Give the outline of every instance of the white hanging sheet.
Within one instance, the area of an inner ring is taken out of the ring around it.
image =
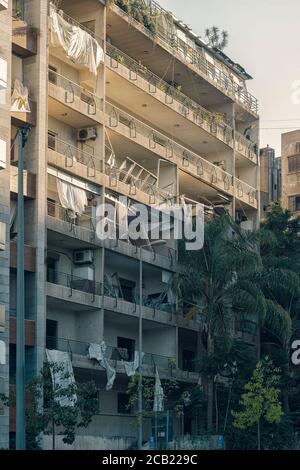
[[[134,375],[139,366],[139,352],[137,351],[135,351],[134,358],[135,359],[131,362],[124,361],[124,363],[125,371],[128,377],[130,377]],[[142,357],[142,362],[143,360],[144,355],[143,351],[141,355]]]
[[[5,365],[6,363],[6,346],[5,342],[1,340],[0,343],[0,365]]]
[[[98,66],[104,62],[104,53],[103,49],[95,38],[82,28],[71,24],[63,18],[62,14],[50,3],[50,41],[52,45],[56,47],[59,46],[63,48],[70,59],[77,63],[86,66],[96,77]]]
[[[101,366],[102,367],[106,370],[107,378],[106,390],[108,391],[112,389],[115,380],[116,374],[116,372],[114,368],[110,366],[108,359],[105,357],[106,347],[105,341],[103,341],[99,344],[92,343],[89,345],[89,349],[88,353],[89,359],[92,359],[98,361]]]
[[[70,385],[75,384],[75,380],[71,360],[69,354],[66,352],[55,350],[50,350],[46,349],[46,356],[49,363],[53,363],[61,367],[61,371],[55,372],[52,367],[50,367],[51,375],[52,379],[53,387],[58,386],[62,389],[67,389]],[[61,407],[68,406],[74,406],[77,400],[76,394],[74,392],[73,396],[63,396],[55,398],[57,402]],[[67,373],[68,377],[64,377]]]
[[[31,112],[29,103],[28,92],[28,88],[21,83],[17,78],[14,82],[14,86],[13,91],[11,98],[11,111],[14,112],[30,113]]]
[[[164,411],[164,392],[161,383],[157,367],[156,366],[155,385],[154,396],[153,411],[156,412],[160,412]]]
[[[85,190],[73,185],[58,178],[57,179],[57,189],[60,203],[63,208],[71,210],[74,216],[79,215],[81,216],[84,212],[87,205],[88,205],[87,194]]]

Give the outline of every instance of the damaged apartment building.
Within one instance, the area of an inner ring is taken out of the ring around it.
[[[153,1],[145,0],[149,17],[128,14],[123,1],[77,0],[0,0],[0,388],[4,394],[15,387],[16,369],[16,279],[18,231],[18,180],[19,128],[28,127],[28,137],[24,147],[25,267],[25,313],[26,381],[37,375],[47,357],[67,361],[77,381],[95,380],[98,391],[99,411],[88,428],[79,430],[74,446],[83,449],[130,448],[136,440],[136,411],[128,407],[127,389],[130,378],[137,368],[139,301],[139,261],[142,256],[143,376],[154,377],[157,371],[162,381],[171,377],[177,381],[181,391],[193,384],[201,384],[196,360],[199,355],[199,312],[187,315],[194,306],[179,298],[174,287],[174,279],[178,269],[177,241],[170,239],[156,245],[146,233],[141,244],[121,239],[101,240],[96,234],[96,212],[98,204],[109,202],[127,224],[131,204],[142,203],[148,208],[178,204],[203,204],[206,220],[227,210],[243,229],[256,228],[259,218],[258,103],[247,89],[248,73],[223,53],[209,46],[180,20]],[[16,429],[14,408],[1,407],[0,412],[0,448],[5,448],[14,437]],[[173,438],[183,434],[197,434],[201,417],[194,413],[172,423]],[[143,440],[148,441],[153,432],[151,418],[144,418]],[[50,436],[45,436],[43,446],[50,448]],[[117,219],[113,217],[109,222],[114,226]]]

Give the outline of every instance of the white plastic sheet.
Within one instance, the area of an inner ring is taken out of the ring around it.
[[[85,190],[73,185],[58,178],[57,179],[57,189],[60,202],[61,206],[72,211],[74,216],[83,214],[88,203],[87,194]]]
[[[14,112],[30,113],[31,112],[29,103],[28,92],[28,88],[21,83],[17,78],[14,82],[14,86],[13,91],[11,98],[11,111]]]
[[[72,365],[69,354],[66,352],[55,350],[50,350],[46,349],[46,356],[49,363],[53,363],[62,368],[59,372],[52,371],[54,369],[50,367],[51,374],[53,386],[54,387],[58,385],[62,389],[67,389],[71,384],[75,384],[75,380]],[[76,394],[73,394],[73,396],[67,397],[68,396],[57,397],[56,400],[61,406],[74,406],[77,400]],[[68,377],[64,377],[67,373]]]
[[[160,412],[164,411],[164,392],[161,383],[157,367],[156,366],[155,385],[154,396],[153,411],[156,412]]]
[[[114,368],[110,366],[108,359],[105,357],[106,347],[105,341],[103,341],[99,344],[91,343],[89,347],[88,355],[91,360],[97,360],[101,366],[102,367],[106,370],[107,378],[106,390],[108,391],[112,389],[115,380],[116,374],[116,372]]]
[[[77,63],[85,66],[96,76],[98,67],[104,60],[104,52],[98,41],[82,28],[71,24],[63,18],[62,14],[50,3],[50,40],[53,46],[59,46],[63,48],[70,59]]]
[[[137,351],[135,351],[134,358],[135,359],[131,362],[124,361],[124,363],[125,371],[128,377],[130,377],[134,375],[139,366],[139,352]],[[143,360],[144,354],[142,351],[142,362]]]
[[[0,365],[5,365],[6,363],[6,347],[5,342],[1,340],[0,343]]]

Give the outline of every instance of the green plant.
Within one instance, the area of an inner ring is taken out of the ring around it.
[[[218,27],[214,26],[210,28],[207,28],[205,32],[205,36],[208,41],[210,46],[216,48],[220,50],[223,50],[228,44],[228,32],[224,30],[220,31]]]
[[[257,425],[257,442],[258,450],[261,450],[261,435],[260,430],[261,420],[265,420],[271,424],[279,424],[283,416],[282,405],[280,399],[280,390],[278,386],[280,379],[280,369],[274,367],[270,358],[266,357],[265,359],[257,363],[256,367],[250,380],[244,387],[244,391],[239,402],[242,409],[239,411],[231,411],[234,418],[233,425],[237,428],[243,430]]]

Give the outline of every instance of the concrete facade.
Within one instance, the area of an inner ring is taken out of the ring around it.
[[[17,240],[13,211],[17,195],[16,183],[18,154],[15,138],[20,125],[33,124],[25,148],[25,243],[32,260],[26,264],[26,320],[34,322],[35,334],[34,344],[26,347],[26,380],[37,375],[45,359],[45,348],[69,352],[77,381],[94,380],[99,391],[99,412],[88,429],[81,430],[72,447],[80,449],[124,449],[133,446],[136,440],[136,410],[126,410],[120,405],[129,383],[123,359],[131,360],[138,347],[139,245],[128,241],[98,239],[96,231],[96,205],[109,200],[118,208],[121,196],[145,205],[149,210],[159,204],[192,203],[204,204],[206,221],[224,207],[245,230],[258,227],[260,212],[260,185],[258,115],[257,100],[247,91],[247,81],[250,77],[241,66],[208,47],[154,2],[150,2],[157,21],[155,34],[125,13],[115,2],[64,0],[55,3],[60,9],[56,13],[94,39],[105,53],[95,76],[83,61],[71,59],[60,45],[53,42],[49,29],[49,0],[14,0],[6,10],[0,12],[0,57],[7,61],[7,89],[1,92],[0,136],[6,143],[6,168],[0,169],[0,221],[7,223],[5,250],[0,250],[0,304],[5,305],[6,324],[0,338],[6,342],[7,363],[0,366],[5,392],[14,385],[16,344],[9,345],[9,315],[16,315],[16,262],[10,263],[10,241],[15,244]],[[143,270],[143,375],[154,378],[156,366],[163,380],[176,379],[181,390],[201,382],[196,364],[201,352],[199,346],[199,311],[179,298],[172,285],[178,271],[176,241],[171,238],[164,245],[142,248]],[[106,341],[108,358],[117,373],[113,390],[106,391],[106,374],[103,368],[87,358],[89,343]],[[31,113],[10,113],[10,86],[16,78],[28,87]],[[85,192],[87,202],[81,215],[75,214],[63,204],[58,181]],[[4,409],[0,415],[0,448],[13,443],[15,427],[9,427],[8,410]],[[197,433],[196,416],[187,419],[184,428],[174,419],[174,434]],[[146,442],[151,435],[151,419],[145,419],[143,438]],[[81,265],[76,259],[78,252],[89,258]],[[91,138],[81,139],[79,132],[88,129]],[[43,447],[48,448],[51,444],[46,436]],[[170,26],[173,40],[165,32]],[[64,446],[58,438],[58,448]],[[195,315],[187,318],[192,309]]]
[[[260,150],[260,189],[261,217],[265,217],[264,216],[269,207],[272,203],[280,201],[281,195],[281,159],[275,157],[275,150],[268,146]]]
[[[300,209],[300,130],[297,130],[282,134],[281,145],[281,156],[282,178],[282,201],[283,207],[287,208],[296,215],[299,215]]]

